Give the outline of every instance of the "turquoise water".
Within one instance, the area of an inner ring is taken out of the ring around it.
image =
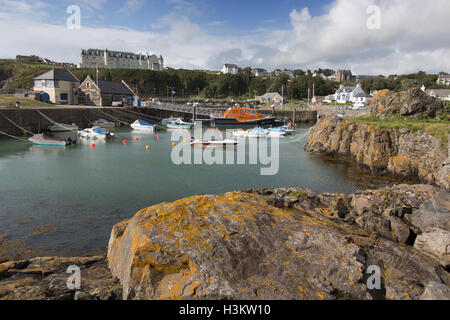
[[[96,147],[92,148],[89,143],[82,143],[64,148],[36,146],[23,142],[4,138],[0,138],[0,234],[7,234],[7,241],[23,240],[23,246],[34,250],[32,255],[82,255],[105,252],[111,229],[115,223],[131,217],[140,209],[165,201],[171,201],[191,195],[221,193],[240,189],[286,187],[300,186],[319,192],[353,192],[357,189],[356,182],[351,179],[347,165],[322,161],[304,152],[303,148],[308,136],[309,127],[297,128],[297,134],[280,140],[280,168],[278,174],[271,176],[260,176],[260,165],[174,165],[171,160],[171,133],[162,131],[155,134],[135,134],[126,128],[116,131],[118,138],[106,143],[96,142]],[[121,139],[126,139],[130,142],[125,146]],[[145,149],[146,144],[150,146],[150,150]]]

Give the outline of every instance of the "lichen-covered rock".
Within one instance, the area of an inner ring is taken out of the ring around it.
[[[426,286],[424,291],[422,295],[420,296],[420,300],[450,300],[450,288],[444,284],[435,282],[429,282]]]
[[[305,147],[306,151],[320,154],[326,156],[350,159],[356,162],[360,168],[365,169],[373,173],[384,173],[409,178],[417,178],[421,181],[439,186],[450,191],[450,161],[447,144],[425,132],[414,133],[408,129],[386,128],[378,127],[346,121],[338,117],[324,117],[315,126],[311,128],[309,137]]]
[[[450,232],[439,228],[432,228],[429,232],[425,232],[419,235],[416,240],[414,244],[414,248],[418,250],[423,251],[432,255],[433,255],[439,259],[444,268],[450,268]]]
[[[405,116],[420,119],[425,116],[431,118],[439,117],[444,110],[445,107],[442,101],[429,95],[420,89],[416,88],[413,88],[408,90],[386,95],[378,95],[374,100],[371,106],[371,115],[375,115],[384,118],[388,118],[398,116]]]
[[[338,299],[342,298],[359,299],[386,298],[386,289],[393,299],[407,297],[402,293],[407,291],[410,299],[418,299],[423,292],[426,282],[441,282],[446,272],[435,259],[422,254],[410,246],[404,248],[391,241],[384,240],[351,222],[353,208],[351,204],[355,195],[331,194],[315,194],[308,190],[290,188],[286,189],[235,192],[214,196],[197,196],[158,205],[141,210],[134,217],[115,226],[111,234],[108,251],[108,262],[112,273],[119,278],[123,286],[123,298],[128,299]],[[381,209],[391,205],[388,194],[405,192],[398,203],[394,218],[401,219],[396,215],[408,214],[429,198],[433,188],[428,186],[410,186],[402,185],[392,190],[368,191],[366,196],[371,200],[376,199]],[[367,275],[366,270],[369,265],[379,266],[382,271],[383,289],[369,291],[366,285]],[[395,280],[401,280],[406,288],[394,289]],[[372,208],[370,201],[362,215],[367,215]],[[402,210],[398,208],[409,206],[412,210]],[[401,270],[399,275],[389,270]],[[378,215],[389,222],[388,216]]]
[[[101,300],[120,299],[122,295],[122,289],[118,280],[112,277],[107,267],[107,264],[104,256],[97,256],[95,257],[74,257],[70,258],[52,257],[41,257],[28,260],[14,261],[8,261],[0,264],[0,299],[9,300],[65,300],[69,299],[86,300]],[[71,273],[67,273],[67,268],[72,265],[78,266],[80,270],[81,281],[79,290],[72,290],[67,287],[67,281]]]

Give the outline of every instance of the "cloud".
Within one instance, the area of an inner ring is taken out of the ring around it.
[[[127,0],[124,5],[119,11],[124,12],[128,14],[134,13],[138,11],[142,6],[144,4],[144,0]]]
[[[33,53],[60,61],[78,62],[80,49],[93,47],[136,52],[150,52],[163,55],[166,65],[176,67],[220,70],[222,63],[236,63],[241,66],[262,67],[271,70],[278,68],[291,68],[314,69],[321,67],[348,68],[355,74],[396,74],[414,72],[421,70],[429,72],[450,71],[450,38],[448,28],[448,14],[450,10],[450,0],[335,0],[327,6],[327,12],[318,16],[312,16],[308,8],[295,8],[289,13],[290,27],[286,29],[265,28],[231,35],[224,32],[213,34],[214,21],[204,21],[205,27],[192,21],[187,14],[173,12],[154,22],[151,31],[141,31],[120,27],[103,27],[95,28],[82,25],[82,30],[68,30],[63,23],[57,25],[46,22],[42,17],[45,12],[45,3],[41,2],[40,7],[29,7],[30,3],[39,2],[0,0],[1,7],[10,9],[0,11],[0,28],[11,32],[1,32],[2,56],[12,57],[19,53]],[[379,6],[381,15],[381,29],[367,29],[367,8],[370,4]],[[173,6],[193,6],[191,2],[183,0],[171,0]],[[90,1],[95,6],[105,5],[105,0]],[[19,3],[20,9],[12,11],[11,2]]]

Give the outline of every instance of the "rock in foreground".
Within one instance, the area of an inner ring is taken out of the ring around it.
[[[79,300],[105,300],[120,299],[122,295],[122,291],[120,283],[112,277],[107,267],[105,256],[99,256],[97,257],[75,257],[71,258],[49,257],[41,257],[28,260],[10,261],[0,264],[0,299],[11,300],[70,300],[74,299]],[[67,268],[73,265],[80,267],[81,282],[81,286],[80,290],[72,290],[67,287],[67,281],[71,274],[67,272]]]
[[[389,195],[390,189],[367,195],[365,205],[352,203],[362,201],[364,194],[347,196],[336,194],[317,195],[307,190],[293,189],[261,190],[257,192],[234,192],[216,196],[211,195],[190,197],[171,203],[164,203],[141,210],[132,218],[116,225],[112,230],[108,251],[108,262],[112,274],[120,279],[123,286],[123,298],[128,299],[363,299],[381,298],[400,299],[420,299],[429,283],[442,284],[445,288],[450,282],[448,273],[432,255],[418,251],[410,245],[397,243],[396,233],[401,234],[402,227],[419,232],[403,218],[430,198],[432,190],[427,187],[408,188],[405,184],[398,192],[404,194],[403,208],[392,207],[384,219],[374,217],[382,214],[374,212],[384,204],[373,204],[372,198],[382,199],[382,195]],[[366,283],[368,276],[366,269],[374,264],[381,269],[382,288],[378,290],[368,290]],[[386,237],[370,231],[372,227],[354,222],[359,216],[365,217],[376,224],[385,223]],[[389,222],[398,219],[397,232]],[[439,292],[448,292],[441,288]]]

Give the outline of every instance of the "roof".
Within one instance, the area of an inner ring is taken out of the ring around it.
[[[237,68],[239,67],[235,64],[225,64],[223,65],[227,68]]]
[[[440,74],[439,77],[439,79],[450,79],[450,75],[448,75]]]
[[[355,89],[354,89],[352,93],[353,93],[353,97],[370,97],[370,95],[366,94],[360,85],[358,84]]]
[[[357,88],[354,86],[342,86],[344,85],[340,86],[339,88],[336,92],[336,93],[340,93],[344,91],[351,92],[355,90]]]
[[[64,81],[79,82],[79,79],[78,79],[69,71],[62,69],[52,69],[52,70],[39,76],[34,78],[34,80],[57,80]]]
[[[281,95],[277,92],[270,92],[272,93],[267,93],[261,96],[263,98],[268,98],[270,99],[274,97],[274,96],[278,96],[281,97]]]
[[[109,81],[99,80],[97,84],[100,89],[103,93],[126,95],[132,96],[133,92],[128,89],[126,85],[121,82]]]

